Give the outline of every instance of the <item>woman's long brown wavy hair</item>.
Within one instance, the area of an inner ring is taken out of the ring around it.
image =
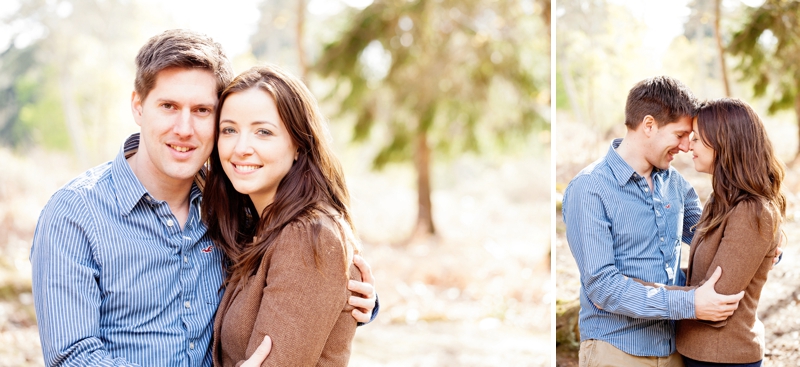
[[[273,203],[267,206],[262,213],[258,213],[248,195],[237,192],[223,170],[216,144],[210,158],[209,170],[202,203],[202,216],[208,227],[208,233],[227,258],[228,284],[233,284],[255,273],[263,257],[283,229],[292,222],[310,225],[313,231],[312,239],[315,261],[319,266],[318,239],[322,224],[318,216],[328,216],[339,230],[345,255],[345,269],[349,269],[350,251],[359,251],[357,243],[345,233],[355,233],[349,210],[349,194],[342,169],[329,144],[324,120],[318,108],[315,98],[300,80],[277,66],[268,65],[254,67],[236,77],[223,91],[220,97],[216,114],[217,126],[215,140],[219,139],[220,112],[227,97],[232,94],[256,88],[264,91],[274,99],[279,115],[300,154],[278,186]],[[341,226],[339,216],[348,224],[349,232]],[[353,250],[347,244],[352,243]]]
[[[729,215],[733,207],[742,202],[753,200],[764,200],[779,213],[781,218],[785,217],[786,199],[781,190],[781,185],[785,175],[784,165],[777,158],[762,121],[749,105],[738,99],[723,98],[704,102],[700,107],[696,118],[701,142],[714,150],[714,156],[712,176],[712,193],[698,223],[696,236],[703,236],[720,225]],[[779,226],[777,223],[773,231],[778,231]]]

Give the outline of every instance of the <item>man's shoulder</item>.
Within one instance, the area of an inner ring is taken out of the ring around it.
[[[61,201],[72,201],[79,197],[93,197],[97,195],[102,196],[110,184],[111,162],[109,161],[85,171],[69,181],[55,192],[51,198],[50,203]]]
[[[598,159],[582,169],[570,182],[567,189],[587,185],[591,187],[595,187],[602,182],[614,180],[613,172],[611,171],[605,156]]]

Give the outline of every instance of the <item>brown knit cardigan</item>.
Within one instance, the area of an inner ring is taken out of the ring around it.
[[[356,321],[351,314],[353,307],[347,303],[351,293],[347,288],[345,264],[349,264],[350,279],[360,280],[360,272],[352,263],[353,248],[350,240],[343,244],[339,229],[328,219],[319,219],[323,225],[318,237],[319,245],[319,267],[316,266],[312,246],[312,230],[310,224],[290,223],[280,234],[265,254],[256,274],[237,284],[228,286],[215,317],[213,344],[213,361],[215,366],[238,366],[252,354],[267,334],[272,340],[272,350],[261,366],[347,366],[349,358],[351,342],[356,328]],[[351,256],[346,260],[344,246],[349,246]],[[342,223],[347,233],[347,223]]]
[[[780,214],[764,201],[751,200],[735,206],[726,220],[716,229],[711,231],[701,240],[696,235],[691,246],[687,276],[687,286],[698,287],[710,278],[717,266],[721,267],[723,272],[714,289],[721,294],[735,294],[743,290],[745,294],[736,311],[727,320],[719,322],[709,322],[697,320],[681,320],[677,322],[677,350],[683,355],[696,360],[719,363],[752,363],[764,358],[764,326],[755,314],[763,286],[771,269],[776,247],[780,240]]]

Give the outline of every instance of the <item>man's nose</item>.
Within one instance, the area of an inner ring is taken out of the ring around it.
[[[690,148],[690,142],[688,137],[681,139],[678,146],[679,150],[683,152],[688,152]]]
[[[180,136],[189,136],[193,134],[193,117],[191,111],[185,109],[180,111],[180,112],[176,119],[175,123],[173,127],[173,132]]]

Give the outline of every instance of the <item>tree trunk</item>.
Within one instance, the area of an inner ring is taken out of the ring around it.
[[[579,322],[580,302],[577,300],[566,301],[558,300],[556,307],[556,343],[558,348],[576,351],[578,349],[580,342]]]
[[[416,170],[418,175],[417,179],[418,197],[418,216],[415,230],[412,238],[426,237],[435,234],[435,227],[433,222],[432,213],[430,173],[430,148],[428,144],[426,131],[418,131],[415,140],[415,148],[414,161]]]
[[[795,106],[794,104],[798,128],[798,149],[794,158],[791,164],[792,166],[796,166],[796,165],[800,159],[800,92],[796,92],[795,97]]]
[[[552,50],[551,39],[552,34],[551,25],[551,0],[539,0],[542,7],[542,20],[544,21],[547,32],[547,37],[548,51]],[[547,79],[547,85],[551,85],[550,75],[548,72]],[[551,103],[550,95],[548,92],[547,99],[547,106]],[[547,53],[551,55],[550,51]]]
[[[59,88],[62,110],[63,108],[64,118],[71,144],[75,155],[80,166],[84,167],[88,166],[89,159],[87,147],[84,143],[85,132],[83,126],[80,110],[73,96],[72,78],[65,71],[61,71],[59,77]]]
[[[583,111],[580,105],[577,89],[573,78],[569,70],[569,66],[567,62],[558,62],[557,71],[561,74],[565,90],[569,104],[575,119],[584,124],[586,121]]]
[[[580,303],[578,299],[568,301],[560,300],[556,300],[556,355],[557,365],[562,366],[578,366],[579,362],[580,333],[579,328],[579,321]]]
[[[720,29],[721,11],[721,0],[715,0],[715,13],[714,30],[717,47],[718,51],[721,70],[721,76],[724,84],[725,96],[730,97],[731,95],[724,55],[724,48],[722,42]]]
[[[308,83],[307,76],[307,61],[303,45],[304,33],[304,27],[306,8],[306,4],[305,0],[298,0],[297,7],[296,41],[296,46],[298,54],[298,60],[301,77],[304,82]]]

